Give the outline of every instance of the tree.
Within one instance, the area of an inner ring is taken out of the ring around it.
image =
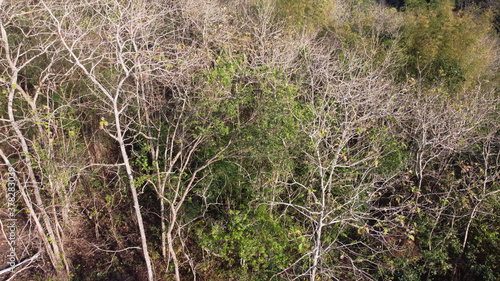
[[[64,71],[71,72],[71,68],[65,69],[58,54],[60,50],[56,37],[45,28],[45,18],[28,7],[14,1],[0,4],[2,10],[0,24],[2,55],[0,62],[4,100],[1,113],[8,116],[1,121],[7,124],[0,152],[1,157],[7,166],[14,167],[18,174],[18,187],[29,215],[35,224],[36,229],[53,267],[61,278],[68,280],[71,268],[64,247],[64,239],[70,223],[69,214],[70,195],[74,190],[75,181],[71,180],[82,163],[70,155],[58,153],[60,149],[74,154],[77,150],[68,148],[76,138],[71,126],[75,125],[62,119],[72,114],[70,108],[74,100],[61,101],[66,98],[64,91],[59,88],[69,76]],[[74,136],[68,137],[68,131],[72,131]]]
[[[220,159],[230,142],[195,168],[193,164],[197,150],[217,133],[217,120],[209,117],[216,97],[195,95],[199,88],[194,88],[183,77],[194,72],[201,65],[199,59],[204,53],[199,53],[192,42],[181,42],[176,36],[182,37],[183,27],[175,26],[182,20],[183,7],[162,1],[152,5],[141,2],[127,2],[109,1],[105,3],[98,2],[76,5],[69,1],[65,7],[52,3],[43,4],[52,21],[52,28],[68,55],[67,59],[78,67],[90,84],[89,88],[102,103],[101,111],[112,118],[110,122],[103,116],[100,125],[118,144],[132,195],[137,220],[141,236],[142,248],[148,271],[149,280],[153,279],[153,270],[137,190],[139,186],[151,184],[157,192],[161,204],[162,255],[166,257],[166,247],[174,264],[176,279],[180,281],[179,262],[175,249],[175,235],[181,233],[182,227],[178,221],[183,204],[193,187],[201,180],[198,176],[207,166]],[[148,168],[148,159],[138,171],[132,160],[142,161],[141,157],[133,157],[134,147],[142,147],[142,153],[148,153],[152,166]],[[169,45],[167,39],[175,39]]]
[[[280,183],[287,189],[280,199],[272,204],[282,206],[295,216],[303,217],[304,230],[300,235],[306,237],[309,242],[303,245],[302,256],[291,266],[298,270],[303,263],[303,271],[296,277],[307,276],[311,281],[322,277],[340,279],[345,269],[354,274],[355,278],[371,278],[371,273],[366,267],[370,262],[368,257],[382,253],[384,244],[380,241],[383,236],[379,226],[387,224],[388,219],[378,219],[372,215],[374,199],[381,190],[375,183],[390,180],[393,174],[378,174],[377,169],[381,157],[387,153],[384,142],[386,138],[385,134],[395,110],[393,100],[400,93],[390,84],[389,57],[386,64],[377,67],[359,53],[339,48],[336,52],[322,45],[314,46],[303,46],[300,59],[302,71],[300,81],[307,81],[299,98],[303,106],[298,104],[289,108],[299,125],[301,134],[299,137],[307,140],[301,149],[303,157],[301,173],[294,173]],[[393,208],[394,216],[398,214],[398,208]]]
[[[123,3],[112,1],[104,3],[88,3],[77,5],[71,1],[63,5],[53,2],[42,2],[44,9],[50,17],[50,29],[57,36],[67,55],[67,59],[78,67],[91,85],[91,89],[103,103],[102,110],[111,116],[112,127],[106,131],[118,144],[133,200],[135,213],[140,234],[142,250],[148,273],[148,280],[153,280],[153,269],[148,250],[147,239],[137,192],[137,184],[134,177],[132,165],[127,150],[127,146],[131,145],[129,135],[138,105],[133,106],[138,84],[129,83],[133,80],[145,79],[158,65],[147,65],[151,60],[147,49],[148,41],[148,28],[154,27],[162,13],[152,19],[146,18],[150,14],[156,12],[157,6],[146,7],[146,3],[135,2]],[[109,124],[103,119],[102,128]],[[94,40],[100,37],[100,41]]]

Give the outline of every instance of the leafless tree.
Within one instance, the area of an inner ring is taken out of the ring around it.
[[[442,86],[424,90],[414,84],[415,94],[407,95],[401,103],[405,105],[407,113],[402,122],[407,137],[413,139],[413,149],[411,162],[411,171],[415,179],[413,183],[415,190],[411,199],[422,210],[435,221],[430,232],[430,237],[440,231],[441,222],[450,220],[453,227],[460,220],[467,219],[462,248],[465,249],[470,227],[488,196],[496,193],[488,190],[487,186],[496,180],[497,175],[492,172],[496,166],[495,127],[494,122],[489,121],[495,114],[495,106],[498,102],[494,95],[478,86],[474,88],[468,87],[454,97],[444,91]],[[475,155],[483,161],[473,161],[461,159],[464,157],[469,158]],[[432,250],[443,243],[435,244],[428,242],[428,250]],[[461,209],[471,203],[470,212],[464,213]],[[482,130],[489,131],[485,136],[477,133]],[[454,167],[460,167],[460,174],[456,174]],[[481,147],[481,152],[475,151],[474,147]],[[465,205],[463,199],[470,203]]]
[[[155,14],[157,6],[146,7],[147,3],[132,2],[126,3],[121,3],[117,1],[93,2],[78,4],[73,1],[63,2],[50,2],[42,1],[44,9],[51,19],[51,29],[57,36],[68,55],[68,59],[78,67],[91,84],[90,88],[94,90],[96,95],[103,104],[103,110],[109,113],[112,125],[108,127],[107,121],[103,118],[101,125],[118,144],[128,180],[141,239],[141,243],[149,280],[154,278],[151,259],[149,255],[146,235],[132,166],[126,147],[132,143],[129,137],[130,126],[135,116],[130,115],[134,101],[136,90],[130,80],[139,79],[145,74],[156,69],[148,69],[157,65],[145,65],[142,61],[150,56],[144,46],[149,44],[148,31],[143,28],[156,25],[158,17],[148,18],[149,15]],[[111,73],[104,73],[107,68]]]
[[[306,269],[293,278],[307,277],[311,280],[327,278],[339,279],[339,272],[348,269],[360,279],[371,279],[369,272],[359,265],[369,262],[362,252],[368,252],[372,255],[384,250],[360,241],[349,243],[342,239],[342,233],[350,228],[357,229],[360,235],[366,235],[376,239],[378,230],[373,224],[368,224],[368,219],[377,220],[369,212],[371,202],[380,190],[374,183],[388,181],[393,175],[382,176],[375,171],[384,152],[379,134],[384,130],[377,127],[385,124],[390,116],[396,112],[395,99],[400,93],[392,84],[390,70],[392,61],[389,57],[385,63],[377,65],[362,53],[352,52],[339,48],[338,53],[332,53],[329,47],[308,43],[301,53],[303,74],[309,82],[302,96],[306,113],[298,114],[291,109],[300,125],[302,134],[310,141],[303,151],[306,158],[306,174],[300,177],[296,176],[282,182],[288,191],[280,200],[273,203],[291,209],[304,218],[304,222],[309,225],[307,233],[301,234],[310,241],[308,249],[292,267],[301,264],[306,264]],[[334,264],[331,258],[333,254],[339,257],[340,263]]]
[[[57,68],[61,61],[57,54],[59,50],[56,43],[57,39],[45,27],[45,18],[35,11],[41,6],[28,6],[16,1],[0,2],[1,13],[0,26],[2,53],[0,64],[2,79],[1,83],[5,97],[2,109],[8,116],[1,116],[4,128],[0,152],[4,162],[15,167],[18,172],[18,187],[28,212],[36,227],[38,238],[42,240],[47,254],[53,267],[61,278],[67,279],[71,268],[63,245],[69,224],[69,206],[71,194],[74,190],[74,182],[70,181],[74,160],[57,152],[62,146],[64,150],[68,150],[72,140],[61,138],[67,130],[61,119],[61,114],[71,103],[55,104],[54,97],[61,94],[57,88],[67,76],[69,69]],[[31,78],[37,81],[30,80],[24,75],[28,72],[36,73]],[[50,195],[46,196],[47,191]]]
[[[148,280],[153,280],[153,270],[137,190],[144,178],[135,176],[130,153],[138,137],[144,137],[149,145],[150,156],[153,163],[154,177],[145,179],[147,183],[152,184],[161,200],[162,253],[165,258],[168,254],[174,264],[176,279],[180,281],[179,262],[175,248],[175,234],[180,233],[179,214],[189,193],[201,179],[197,176],[209,165],[218,159],[227,146],[196,168],[191,167],[198,148],[210,137],[210,133],[191,136],[185,124],[195,116],[210,116],[210,112],[205,112],[196,101],[201,99],[195,95],[197,88],[190,88],[189,74],[204,67],[199,61],[208,55],[202,44],[188,40],[183,36],[187,28],[198,28],[188,25],[199,21],[190,16],[200,12],[186,10],[187,4],[179,5],[164,1],[153,3],[130,1],[93,1],[80,4],[69,1],[64,3],[43,1],[44,8],[52,20],[51,27],[65,49],[69,60],[77,66],[89,82],[89,87],[101,102],[101,109],[107,116],[102,117],[101,126],[119,145],[131,192],[141,237],[142,248],[148,271]],[[206,132],[211,131],[211,123],[204,123]]]

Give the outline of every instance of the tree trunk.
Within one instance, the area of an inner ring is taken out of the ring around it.
[[[132,169],[130,163],[126,150],[125,144],[123,138],[120,121],[119,111],[115,100],[113,105],[114,107],[115,122],[117,133],[117,140],[118,140],[128,179],[132,195],[136,217],[140,233],[142,246],[143,254],[146,264],[148,275],[148,281],[154,281],[153,272],[151,260],[148,251],[147,240],[145,232],[144,225],[141,212],[137,193],[132,173]]]

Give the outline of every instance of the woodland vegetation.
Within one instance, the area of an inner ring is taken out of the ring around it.
[[[500,78],[499,61],[500,1],[490,0],[409,0],[403,1],[335,0],[0,0],[0,201],[2,269],[9,267],[4,254],[9,252],[5,222],[8,217],[8,170],[16,170],[16,263],[40,253],[40,257],[0,276],[6,280],[492,280],[500,280]]]

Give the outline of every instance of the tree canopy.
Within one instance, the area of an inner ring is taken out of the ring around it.
[[[496,1],[407,0],[403,1],[347,0],[298,1],[244,0],[231,1],[171,0],[0,0],[0,196],[0,213],[5,241],[0,247],[3,253],[15,253],[0,269],[7,280],[469,280],[498,280],[500,276],[500,179],[499,6]]]

